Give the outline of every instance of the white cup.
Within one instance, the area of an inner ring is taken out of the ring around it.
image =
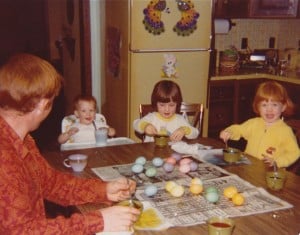
[[[96,145],[98,145],[102,146],[107,144],[107,137],[108,133],[108,129],[109,128],[103,127],[101,128],[100,128],[96,130],[95,129],[95,133]]]
[[[71,168],[72,168],[74,172],[79,172],[83,171],[87,164],[87,160],[88,156],[83,154],[73,154],[69,156],[68,157],[68,158],[63,161],[63,163],[66,167]]]

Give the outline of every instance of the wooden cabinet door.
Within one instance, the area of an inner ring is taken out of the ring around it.
[[[209,119],[208,136],[211,137],[218,138],[220,131],[225,127],[233,123],[234,117],[234,98],[235,84],[234,80],[228,80],[224,81],[210,81],[209,102]]]
[[[215,0],[214,5],[215,13],[214,11],[215,17],[216,18],[247,18],[248,16],[249,0]]]
[[[260,83],[264,81],[264,79],[248,79],[246,80],[238,80],[237,93],[237,110],[236,108],[237,116],[237,123],[241,123],[247,120],[256,116],[257,116],[253,111],[252,105],[253,101],[256,91],[257,87]]]

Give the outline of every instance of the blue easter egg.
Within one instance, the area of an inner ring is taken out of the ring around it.
[[[166,172],[172,172],[174,169],[174,165],[170,163],[166,162],[165,162],[163,166],[163,168],[165,171]]]
[[[155,195],[156,194],[158,190],[157,186],[153,185],[148,185],[147,187],[146,185],[145,192],[146,196],[150,197]]]
[[[164,162],[162,158],[158,157],[156,157],[152,160],[152,164],[156,167],[159,167],[163,165]]]
[[[139,156],[141,157],[136,158],[135,162],[136,164],[145,165],[146,161],[146,158],[143,156]]]
[[[132,172],[137,173],[141,173],[143,170],[144,169],[143,165],[139,164],[134,164],[131,168]]]

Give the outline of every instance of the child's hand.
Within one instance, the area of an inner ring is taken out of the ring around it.
[[[223,130],[224,131],[221,131],[219,136],[225,143],[230,139],[231,135],[231,133],[227,131]]]
[[[156,128],[151,124],[150,123],[146,125],[144,131],[146,135],[152,136],[157,134],[158,133]]]
[[[182,140],[182,139],[185,135],[185,131],[183,127],[181,127],[177,129],[170,135],[170,140],[173,141],[178,141]]]
[[[275,166],[273,165],[276,164],[274,159],[265,154],[262,154],[263,158],[264,159],[262,159],[264,163],[270,167],[271,167]]]
[[[115,136],[116,132],[114,128],[110,127],[108,129],[108,136],[112,137]]]
[[[77,133],[79,130],[77,127],[74,127],[70,128],[67,132],[67,133],[69,137],[69,138],[73,135]]]

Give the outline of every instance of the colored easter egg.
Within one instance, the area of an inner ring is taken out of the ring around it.
[[[190,165],[188,164],[181,164],[179,167],[179,171],[183,173],[186,173],[190,171]]]
[[[214,192],[218,193],[218,189],[216,187],[210,186],[211,187],[207,187],[205,190],[206,193]]]
[[[203,183],[201,179],[197,177],[196,177],[191,180],[191,184],[196,184],[203,185]]]
[[[163,166],[163,168],[165,171],[166,172],[172,172],[174,169],[174,165],[170,163],[166,162],[165,162]]]
[[[216,192],[208,192],[210,193],[206,193],[205,196],[206,200],[212,203],[214,203],[218,201],[219,199],[219,194]]]
[[[143,165],[139,164],[134,164],[131,168],[132,172],[137,173],[141,173],[143,170],[144,169]]]
[[[148,185],[147,187],[146,185],[145,192],[146,196],[150,197],[155,195],[156,194],[158,190],[157,186],[153,185]]]
[[[181,154],[177,153],[172,153],[171,156],[173,158],[177,160],[175,161],[179,161],[182,157]]]
[[[171,157],[167,157],[169,158],[165,159],[165,162],[168,163],[175,165],[176,163],[176,159]]]
[[[144,165],[146,162],[146,158],[143,156],[139,156],[141,157],[136,158],[135,163],[137,164]]]
[[[155,167],[149,167],[146,171],[146,173],[145,171],[146,176],[150,177],[154,177],[156,175],[157,171]]]
[[[203,190],[203,186],[200,184],[191,184],[190,187],[190,191],[191,193],[196,195],[200,194]]]
[[[180,185],[176,185],[176,186],[172,188],[170,192],[172,196],[177,197],[181,197],[184,193],[184,187]]]
[[[152,160],[152,164],[156,167],[159,167],[163,165],[164,162],[162,158],[158,157],[156,157]]]
[[[192,159],[188,158],[184,158],[180,160],[179,163],[181,165],[186,164],[190,164],[192,161]]]
[[[196,171],[198,168],[198,164],[196,162],[192,161],[192,163],[191,161],[189,165],[190,167],[190,171]]]
[[[178,185],[177,184],[177,183],[173,181],[167,181],[165,185],[165,187],[166,191],[171,192],[172,188]]]

